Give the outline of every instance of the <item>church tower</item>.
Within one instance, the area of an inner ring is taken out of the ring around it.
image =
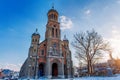
[[[54,8],[53,6],[52,9],[49,10],[47,14],[48,20],[46,27],[46,39],[50,38],[59,39],[60,39],[60,25],[58,21],[58,18],[59,14],[58,13]]]
[[[49,78],[54,77],[59,77],[63,78],[64,76],[64,57],[62,55],[62,49],[60,37],[60,23],[58,22],[58,18],[59,14],[58,13],[54,8],[53,6],[52,9],[49,10],[47,14],[48,20],[46,27],[46,32],[47,48],[47,58],[48,56],[47,61],[48,71],[47,73],[49,74],[47,74]]]
[[[33,46],[34,45],[38,45],[39,44],[40,34],[38,33],[38,29],[36,29],[36,30],[32,35],[31,45]]]
[[[38,48],[40,38],[40,34],[38,33],[38,29],[36,29],[36,31],[32,34],[31,39],[31,44],[29,50],[29,56],[28,54],[29,57],[33,56],[37,56]]]
[[[29,71],[28,69],[27,73],[28,71],[28,76],[34,76],[34,79],[36,77],[37,73],[37,63],[38,65],[37,58],[39,57],[38,54],[38,49],[40,37],[40,33],[39,35],[38,30],[37,28],[36,31],[32,34],[31,39],[31,44],[29,49],[28,60],[27,58],[28,64]]]

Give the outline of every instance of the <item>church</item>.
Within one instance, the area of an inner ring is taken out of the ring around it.
[[[32,34],[31,38],[31,42],[30,47],[28,52],[28,56],[24,63],[23,64],[20,71],[19,76],[21,78],[35,78],[37,79],[43,77],[50,78],[48,79],[55,78],[68,78],[72,77],[73,71],[72,65],[73,65],[71,56],[71,52],[69,48],[69,40],[68,40],[65,35],[63,40],[61,40],[61,35],[60,24],[58,20],[59,14],[54,8],[53,6],[48,12],[47,15],[48,20],[46,25],[45,40],[41,42],[40,41],[40,33],[39,35],[37,28],[36,31]]]

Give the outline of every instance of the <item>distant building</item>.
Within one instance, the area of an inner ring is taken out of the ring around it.
[[[58,77],[56,78],[72,77],[72,67],[71,52],[69,48],[69,40],[68,40],[65,35],[63,40],[61,40],[61,36],[60,23],[58,21],[58,17],[59,15],[57,11],[56,11],[53,6],[52,9],[49,10],[47,14],[48,18],[48,20],[46,26],[45,40],[40,43],[39,44],[40,39],[40,35],[37,30],[36,28],[36,30],[32,35],[31,45],[30,45],[28,57],[24,63],[21,68],[19,77],[22,78],[37,78],[41,77],[54,78]]]
[[[1,69],[0,72],[0,79],[4,79],[7,78],[11,79],[16,73],[17,75],[17,77],[16,75],[17,79],[19,74],[17,73],[19,72],[14,72],[13,70],[5,69]]]
[[[0,69],[0,78],[1,80],[4,76],[2,72],[2,69]]]

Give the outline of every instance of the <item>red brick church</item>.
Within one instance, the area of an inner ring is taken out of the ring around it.
[[[39,42],[40,40],[40,33],[39,35],[37,28],[36,31],[32,34],[31,41],[31,45],[30,45],[28,57],[22,66],[20,72],[20,78],[38,78],[43,77],[52,78],[56,77],[57,78],[67,78],[72,77],[72,67],[71,52],[69,48],[69,40],[68,40],[65,35],[63,40],[61,40],[61,35],[60,24],[58,20],[59,14],[54,8],[53,6],[52,9],[49,10],[47,14],[48,20],[46,25],[45,40],[41,42]]]

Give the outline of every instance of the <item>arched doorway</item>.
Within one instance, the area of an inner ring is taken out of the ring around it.
[[[39,69],[38,73],[39,77],[43,77],[44,75],[44,64],[42,63],[40,64],[39,65]]]
[[[57,77],[58,75],[58,67],[57,63],[53,63],[52,66],[52,75],[53,77]]]

